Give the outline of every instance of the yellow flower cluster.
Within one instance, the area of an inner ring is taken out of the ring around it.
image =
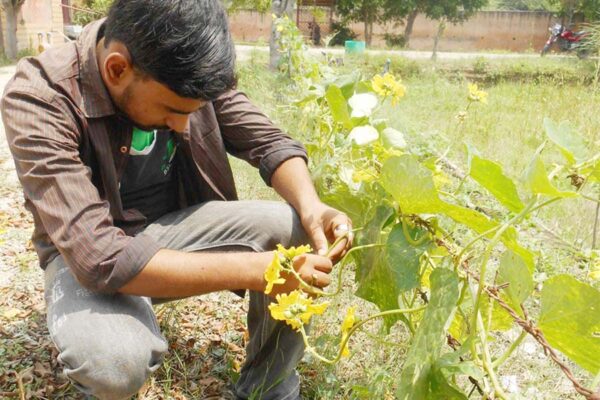
[[[479,89],[478,88],[477,84],[471,84],[471,82],[468,86],[469,93],[468,96],[468,100],[474,102],[480,102],[482,103],[487,104],[487,99],[488,93]]]
[[[396,105],[405,94],[405,86],[402,84],[400,79],[396,80],[396,79],[391,73],[387,73],[382,76],[378,75],[374,76],[372,80],[372,87],[374,91],[378,94],[383,97],[391,97],[392,105]]]
[[[264,278],[267,283],[265,294],[270,294],[275,284],[281,284],[285,283],[285,279],[281,276],[281,272],[286,268],[290,268],[292,262],[295,257],[312,251],[311,247],[309,245],[305,245],[297,247],[291,247],[288,249],[284,248],[281,244],[277,244],[277,251],[274,251],[272,262],[267,267],[264,274]]]
[[[303,325],[308,323],[313,315],[322,315],[330,303],[326,302],[318,304],[313,304],[313,300],[306,294],[296,289],[288,294],[280,294],[276,296],[276,303],[269,304],[269,309],[272,317],[276,320],[284,321],[294,329],[299,331]]]

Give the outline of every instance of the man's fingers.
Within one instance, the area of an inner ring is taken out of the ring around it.
[[[322,256],[327,253],[328,243],[327,239],[324,232],[320,227],[317,227],[312,230],[311,234],[311,238],[315,246],[315,250],[317,254]]]
[[[328,286],[331,282],[331,278],[328,274],[320,272],[314,271],[308,279],[305,279],[306,282],[312,286],[322,288]]]
[[[333,262],[337,262],[344,254],[348,245],[348,240],[349,239],[345,238],[341,240],[331,249],[330,250],[328,256]]]
[[[313,265],[313,269],[323,272],[327,274],[331,272],[333,268],[333,264],[331,260],[327,257],[310,254],[305,254],[300,256],[299,256],[294,259],[294,267],[298,268],[304,263],[308,262]]]

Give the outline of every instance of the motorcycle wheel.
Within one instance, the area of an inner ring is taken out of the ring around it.
[[[540,54],[542,56],[540,57],[544,57],[547,54],[550,49],[551,46],[549,45],[545,45],[542,50]]]
[[[576,51],[576,54],[579,59],[585,59],[589,58],[590,54],[590,53],[589,49],[580,49]]]

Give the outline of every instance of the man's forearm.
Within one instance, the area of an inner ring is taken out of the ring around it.
[[[304,210],[308,210],[320,203],[319,199],[313,184],[309,171],[305,162],[302,158],[296,157],[285,161],[276,169],[271,178],[271,183],[276,192],[292,205],[297,212],[302,214]]]
[[[265,285],[263,275],[266,267],[272,259],[272,252],[262,253],[240,253],[236,252],[220,253],[209,253],[205,252],[193,253],[162,249],[147,263],[140,273],[119,290],[120,293],[160,298],[171,298],[192,296],[216,291],[246,289],[262,291]]]

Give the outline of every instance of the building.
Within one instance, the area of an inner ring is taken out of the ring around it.
[[[70,23],[72,15],[70,7],[72,0],[26,0],[22,6],[17,18],[17,42],[19,51],[25,51],[30,49],[35,53],[40,45],[56,45],[65,42],[66,38],[64,34],[64,25]],[[0,10],[1,15],[2,37],[4,41],[3,48],[6,48],[7,33],[6,14],[4,10]]]

